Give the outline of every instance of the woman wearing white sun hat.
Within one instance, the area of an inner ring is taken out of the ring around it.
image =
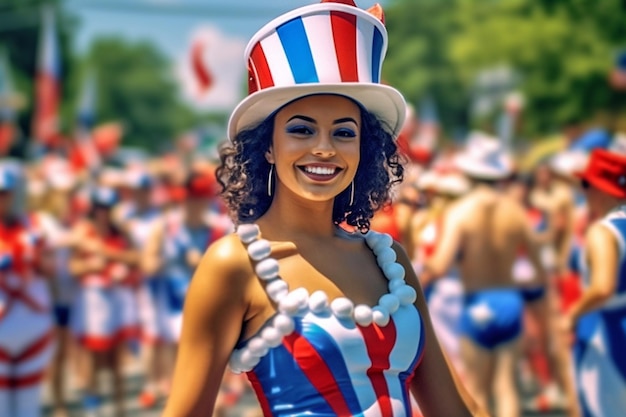
[[[348,2],[326,2],[297,9],[272,21],[254,36],[246,51],[251,94],[234,110],[229,126],[230,143],[222,149],[218,178],[224,189],[222,193],[238,230],[210,246],[195,274],[186,301],[181,342],[172,393],[164,414],[168,417],[208,415],[212,410],[224,367],[248,374],[265,416],[412,416],[410,393],[415,395],[425,416],[459,416],[480,415],[479,411],[470,412],[452,377],[434,335],[421,289],[407,255],[389,236],[368,231],[370,217],[389,199],[391,186],[402,179],[403,170],[393,138],[401,128],[406,106],[400,92],[379,83],[381,66],[386,47],[386,33],[379,6],[369,13]]]

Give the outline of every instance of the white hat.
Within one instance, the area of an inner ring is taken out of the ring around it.
[[[488,180],[496,180],[503,179],[511,175],[513,171],[513,164],[510,155],[507,153],[498,139],[481,132],[475,132],[471,134],[465,149],[454,158],[454,163],[457,168],[469,177]]]
[[[253,127],[285,105],[301,97],[317,94],[337,94],[353,99],[388,125],[391,134],[397,135],[403,124],[406,111],[406,104],[401,93],[392,87],[380,84],[381,69],[387,46],[387,33],[382,20],[382,11],[378,5],[375,10],[380,15],[381,20],[372,13],[360,9],[350,0],[323,0],[322,3],[299,8],[278,17],[266,25],[252,37],[245,51],[245,59],[248,65],[248,80],[249,94],[234,110],[229,120],[228,135],[232,141],[241,130]]]
[[[432,170],[427,170],[420,174],[416,182],[416,187],[420,190],[437,189],[438,182],[441,176],[436,172]]]
[[[585,152],[581,150],[568,150],[556,154],[549,160],[549,168],[557,174],[567,177],[574,177],[576,173],[584,171],[589,159],[589,155]]]
[[[470,188],[470,184],[466,177],[458,173],[446,173],[448,174],[441,175],[436,185],[436,190],[441,193],[452,196],[459,196],[464,194],[468,192]]]

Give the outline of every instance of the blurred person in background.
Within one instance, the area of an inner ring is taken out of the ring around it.
[[[543,271],[524,210],[518,203],[500,192],[498,183],[512,174],[512,162],[497,139],[479,134],[471,137],[465,150],[456,156],[456,166],[474,183],[471,191],[452,205],[446,212],[440,240],[430,260],[426,263],[422,279],[427,286],[433,278],[443,276],[457,259],[465,295],[461,323],[462,328],[461,355],[468,389],[482,408],[489,409],[492,399],[495,406],[495,415],[499,417],[516,417],[522,414],[516,376],[519,356],[524,304],[525,300],[542,300],[544,280]],[[538,273],[536,279],[527,285],[527,291],[521,292],[512,278],[513,265],[520,249],[525,250]]]
[[[154,203],[154,191],[156,184],[154,176],[143,168],[127,169],[120,183],[125,189],[128,199],[119,206],[116,217],[130,238],[135,249],[141,252],[141,274],[137,297],[141,330],[140,352],[143,369],[146,374],[145,382],[139,398],[140,405],[145,408],[155,407],[160,395],[167,395],[169,388],[167,384],[170,376],[163,367],[163,363],[175,341],[168,314],[165,276],[159,275],[160,263],[154,257],[152,247],[149,243],[156,225],[163,220],[163,213]]]
[[[83,214],[73,209],[72,203],[79,188],[76,177],[71,171],[59,169],[40,173],[46,181],[33,176],[29,177],[29,189],[36,188],[35,192],[29,194],[30,208],[42,230],[53,260],[53,270],[51,271],[50,282],[54,298],[55,338],[55,355],[50,372],[51,392],[55,417],[64,417],[68,415],[65,393],[67,380],[67,358],[70,352],[81,355],[71,343],[72,339],[69,326],[76,289],[76,283],[69,270],[70,251],[78,243],[72,231],[78,216]]]
[[[522,346],[523,354],[522,372],[520,380],[525,390],[533,395],[525,405],[527,409],[538,411],[546,411],[550,409],[567,409],[570,416],[576,416],[576,409],[570,406],[575,400],[571,376],[567,372],[569,365],[555,338],[554,327],[550,325],[553,314],[556,320],[561,312],[548,302],[545,304],[529,303],[524,311],[524,330]],[[545,245],[551,245],[551,236],[548,229],[548,210],[533,206],[530,197],[533,186],[533,173],[518,173],[512,178],[507,187],[507,193],[524,208],[533,231],[534,240],[540,254]],[[525,251],[520,251],[513,266],[513,279],[522,286],[535,280],[537,272]],[[557,354],[563,358],[557,360]]]
[[[36,417],[41,415],[41,390],[46,371],[54,352],[53,341],[54,337],[53,328],[52,297],[48,279],[51,272],[50,258],[47,253],[43,235],[35,219],[26,213],[24,201],[17,201],[16,190],[25,187],[22,167],[0,165],[0,416],[23,417]]]
[[[138,317],[135,293],[137,278],[134,271],[140,260],[138,251],[133,248],[127,235],[115,224],[112,212],[118,200],[115,190],[99,187],[92,191],[90,212],[88,217],[79,222],[75,226],[76,239],[81,243],[72,250],[70,261],[70,272],[78,279],[79,286],[71,321],[72,331],[88,354],[90,359],[82,401],[84,410],[87,416],[97,416],[102,402],[102,392],[99,378],[101,370],[109,370],[112,374],[112,383],[116,416],[125,416],[124,396],[125,388],[123,373],[123,354],[128,342],[138,335]]]
[[[580,180],[594,221],[587,231],[580,260],[583,272],[584,290],[582,295],[561,318],[561,329],[567,339],[573,342],[575,362],[575,376],[582,415],[586,417],[614,417],[623,416],[626,409],[626,364],[624,350],[626,343],[626,262],[626,157],[599,149],[592,152],[588,165],[580,175]]]
[[[425,265],[434,253],[443,233],[443,226],[446,212],[456,200],[469,191],[470,183],[462,174],[454,172],[435,173],[431,171],[424,174],[421,188],[430,189],[434,195],[430,200],[430,205],[414,217],[412,227],[413,240],[416,251],[413,263],[419,277]],[[459,344],[460,340],[460,318],[463,290],[456,267],[452,266],[442,277],[433,282],[424,283],[424,293],[428,304],[432,322],[439,341],[456,371],[463,377],[464,373],[460,356]]]

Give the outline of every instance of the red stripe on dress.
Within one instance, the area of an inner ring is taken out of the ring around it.
[[[356,16],[344,12],[332,11],[330,13],[332,32],[342,82],[355,82],[359,81],[358,76],[358,69],[357,52],[356,48],[357,44],[356,35]]]
[[[53,337],[53,332],[49,331],[41,337],[32,343],[18,355],[12,355],[5,350],[0,348],[0,361],[5,362],[15,363],[19,363],[31,358],[43,350],[48,347]]]
[[[262,410],[264,416],[268,417],[272,417],[271,407],[267,398],[265,394],[262,386],[257,376],[254,371],[250,371],[246,373],[246,374],[249,381],[256,395]]]
[[[250,57],[254,69],[258,78],[257,83],[259,89],[263,89],[274,86],[274,82],[268,62],[266,56],[260,43],[257,43],[252,50]]]
[[[322,396],[337,416],[351,416],[352,414],[345,399],[342,394],[340,389],[335,380],[334,376],[322,357],[310,343],[310,342],[295,331],[283,339],[283,345],[292,356],[303,373],[315,388]]]
[[[38,384],[43,380],[45,375],[45,371],[40,371],[22,376],[0,377],[0,389],[14,389],[23,388]]]
[[[389,395],[389,390],[383,371],[390,369],[390,355],[394,347],[396,340],[396,330],[394,322],[391,318],[388,326],[380,327],[375,324],[366,327],[358,326],[362,334],[366,344],[368,355],[371,361],[371,365],[367,372],[378,400],[381,410],[381,417],[393,417],[393,412]]]

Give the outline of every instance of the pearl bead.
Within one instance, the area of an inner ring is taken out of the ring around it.
[[[277,314],[274,319],[273,322],[274,327],[283,335],[288,335],[293,332],[295,328],[295,324],[292,318],[284,314]]]
[[[405,285],[405,283],[404,279],[393,279],[389,281],[388,287],[390,292],[394,292],[396,289],[401,287]]]
[[[344,297],[340,297],[335,299],[331,302],[330,306],[333,312],[337,317],[342,318],[351,318],[354,310],[354,305],[350,299]]]
[[[260,231],[256,224],[240,224],[237,229],[237,233],[243,243],[247,244],[253,241],[258,238]]]
[[[379,300],[379,305],[384,308],[391,314],[395,313],[399,307],[400,305],[400,301],[397,296],[396,296],[392,294],[384,294]]]
[[[318,314],[323,312],[327,310],[329,305],[328,301],[328,297],[325,292],[319,290],[310,295],[309,302],[309,308],[313,313]]]
[[[407,305],[412,304],[416,301],[417,297],[417,293],[416,293],[415,289],[408,285],[404,285],[394,290],[393,289],[393,294],[397,296],[400,301],[401,305]]]
[[[279,303],[278,308],[280,312],[288,315],[292,316],[296,314],[300,308],[300,302],[296,295],[289,293],[282,298]]]
[[[275,302],[275,303],[279,303],[288,293],[288,284],[284,280],[280,279],[276,279],[271,281],[266,285],[265,289],[271,300]]]
[[[270,280],[278,277],[279,269],[279,265],[277,260],[272,258],[268,258],[259,262],[255,267],[255,271],[258,277],[263,280]]]
[[[304,288],[301,287],[296,289],[291,292],[292,296],[296,301],[298,310],[305,309],[308,305],[309,299],[309,295],[308,291]]]
[[[365,235],[365,239],[368,246],[372,249],[377,245],[381,238],[381,234],[377,232],[371,230]]]
[[[373,311],[369,306],[362,304],[355,306],[354,313],[354,318],[356,322],[360,325],[364,327],[371,325],[373,318]]]
[[[376,254],[377,258],[377,262],[379,266],[381,266],[395,262],[397,258],[396,252],[390,247],[385,247],[382,249]]]
[[[403,280],[405,277],[405,270],[403,266],[398,263],[395,262],[391,263],[383,264],[382,269],[384,274],[388,280],[401,279]]]
[[[245,370],[250,370],[254,368],[260,361],[260,357],[253,354],[252,353],[249,349],[245,348],[244,348],[242,353],[241,356],[241,363],[243,366]]]
[[[273,327],[269,326],[261,331],[261,336],[266,343],[271,348],[279,346],[282,342],[283,336],[279,330]]]
[[[253,260],[258,261],[265,258],[269,256],[271,252],[271,248],[270,244],[267,240],[263,239],[259,239],[251,243],[250,244],[247,249],[249,255]]]
[[[375,240],[373,246],[371,246],[371,248],[377,255],[384,248],[389,248],[392,246],[393,240],[390,235],[386,234],[379,234],[380,237]]]
[[[233,351],[229,359],[229,366],[234,373],[241,373],[242,371],[242,367],[241,356],[243,349],[238,349]]]
[[[373,322],[382,327],[387,326],[390,320],[390,315],[388,311],[383,307],[379,306],[375,306],[372,310],[373,318]]]
[[[258,357],[262,357],[266,355],[269,349],[267,342],[263,338],[259,337],[254,337],[248,342],[247,347],[251,354]]]

